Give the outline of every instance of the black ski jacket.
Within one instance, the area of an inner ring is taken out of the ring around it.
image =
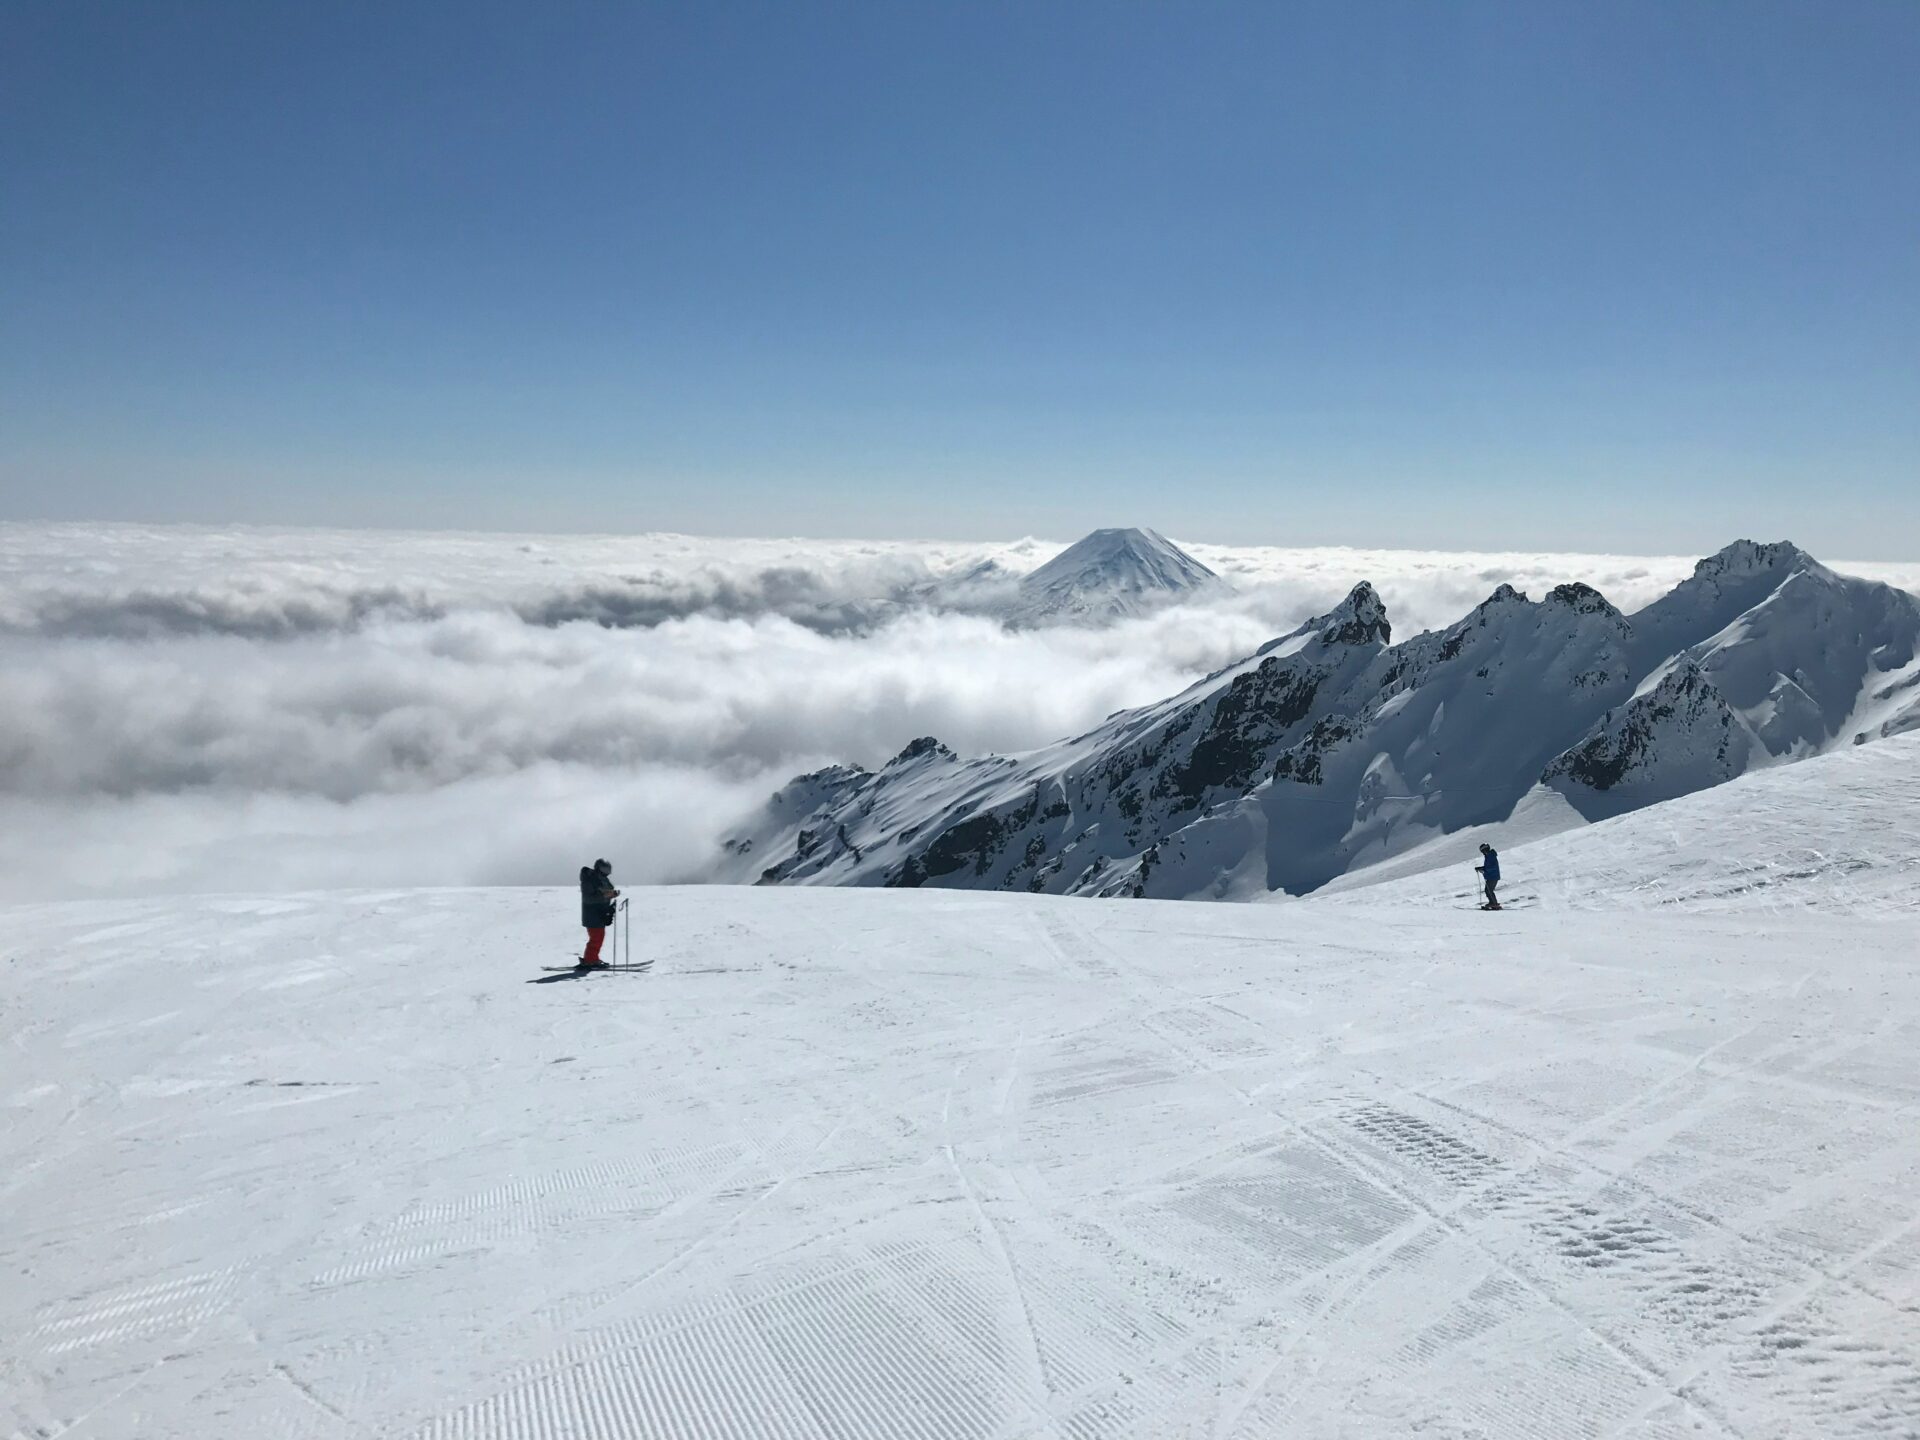
[[[608,877],[602,875],[590,865],[580,870],[580,883],[582,903],[582,925],[589,928],[604,927],[613,924],[615,916],[614,887]]]

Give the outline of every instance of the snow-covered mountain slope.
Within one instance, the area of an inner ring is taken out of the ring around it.
[[[1699,564],[1693,577],[1633,618],[1634,670],[1644,678],[1633,700],[1602,717],[1582,742],[1557,761],[1546,777],[1589,817],[1615,814],[1722,782],[1756,765],[1818,753],[1837,742],[1862,743],[1920,726],[1920,605],[1903,590],[1837,575],[1790,545],[1739,543]]]
[[[1101,623],[1139,616],[1178,601],[1212,599],[1231,592],[1231,585],[1153,530],[1134,528],[1097,529],[1024,577],[1001,612],[1009,624],[1030,626],[1060,623]],[[966,577],[966,583],[978,585],[980,576]]]
[[[1150,838],[1207,818],[1212,797],[1238,798],[1260,780],[1260,762],[1278,738],[1299,731],[1320,690],[1342,690],[1372,661],[1389,634],[1383,608],[1369,586],[1361,585],[1339,607],[1161,704],[1119,713],[1088,734],[1019,758],[993,756],[965,762],[931,736],[914,741],[878,772],[840,766],[798,778],[775,796],[753,825],[727,840],[727,878],[914,886],[928,882],[1058,893],[1135,889]],[[1126,861],[1126,878],[1107,871],[1117,859]]]
[[[1585,584],[1562,584],[1537,603],[1504,584],[1459,623],[1394,645],[1380,599],[1363,583],[1339,606],[1166,702],[1114,716],[1091,733],[1030,754],[961,760],[931,737],[917,741],[879,773],[840,767],[796,780],[728,842],[723,877],[782,883],[925,885],[1166,898],[1245,897],[1280,888],[1297,894],[1469,828],[1509,819],[1543,780],[1563,798],[1553,811],[1568,824],[1623,812],[1725,781],[1747,770],[1920,726],[1920,600],[1885,585],[1836,575],[1791,546],[1741,542],[1710,558],[1668,596],[1629,618]]]
[[[1458,903],[1476,896],[1477,843],[1487,840],[1501,850],[1505,890],[1552,908],[1589,910],[1652,907],[1723,911],[1813,909],[1832,914],[1920,916],[1920,734],[1814,757],[1803,764],[1764,769],[1711,789],[1575,830],[1529,821],[1523,805],[1521,826],[1493,825],[1459,833],[1409,859],[1429,873],[1391,874],[1392,866],[1353,873],[1327,889],[1357,906]]]
[[[0,1433],[10,1437],[540,1440],[1065,1437],[1525,1440],[1852,1440],[1909,1434],[1920,1411],[1920,918],[1858,907],[1860,871],[1798,864],[1842,839],[1892,877],[1919,865],[1911,738],[1785,769],[1509,853],[1512,888],[1539,903],[1484,916],[1440,882],[1242,908],[1073,902],[1023,895],[721,888],[635,892],[635,936],[652,972],[558,979],[540,971],[578,937],[570,891],[456,891],[61,904],[0,909],[7,1044],[0,1047],[0,1197],[6,1260],[0,1303]],[[1781,862],[1812,873],[1742,887],[1727,880]],[[1699,884],[1669,863],[1673,848],[1700,859]]]

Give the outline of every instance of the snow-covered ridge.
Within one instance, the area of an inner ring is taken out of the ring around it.
[[[795,783],[728,843],[724,875],[767,882],[952,886],[1170,898],[1247,897],[1277,889],[1300,893],[1458,830],[1500,822],[1543,782],[1580,818],[1598,819],[1721,783],[1748,770],[1920,728],[1920,601],[1889,586],[1836,574],[1791,545],[1740,541],[1699,563],[1689,579],[1630,617],[1585,583],[1559,584],[1537,603],[1505,583],[1458,623],[1393,645],[1385,605],[1364,581],[1340,604],[1171,699],[1112,717],[1095,731],[1035,752],[881,770],[839,769]]]

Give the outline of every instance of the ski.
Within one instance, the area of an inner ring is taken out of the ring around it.
[[[641,972],[651,970],[653,962],[647,961],[632,964],[589,966],[576,965],[558,966],[542,966],[542,970],[548,973],[567,973],[578,972],[588,974],[603,971],[614,973]]]

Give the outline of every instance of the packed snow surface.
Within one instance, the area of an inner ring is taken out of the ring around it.
[[[0,911],[7,1044],[1,1051],[0,1435],[42,1437],[416,1437],[433,1440],[728,1436],[1866,1437],[1920,1434],[1920,898],[1914,878],[1920,739],[1902,736],[1503,852],[1514,909],[1473,911],[1466,868],[1306,901],[1220,907],[932,891],[708,889],[634,891],[634,946],[650,973],[549,976],[579,934],[569,890],[410,891],[19,906]]]

